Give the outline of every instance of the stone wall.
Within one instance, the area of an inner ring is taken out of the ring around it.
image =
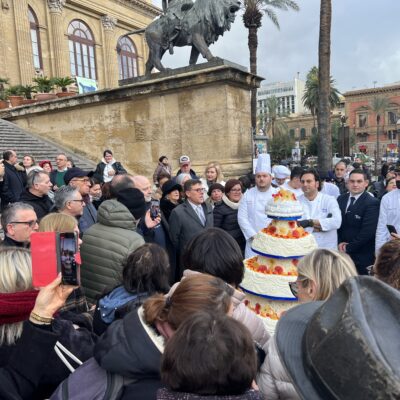
[[[234,176],[249,172],[251,165],[250,104],[250,89],[259,85],[261,79],[232,64],[220,60],[213,63],[208,63],[160,74],[153,74],[150,79],[139,78],[133,83],[111,90],[105,90],[69,98],[44,102],[33,105],[20,107],[0,112],[0,118],[5,118],[34,133],[59,143],[97,162],[106,148],[112,149],[117,160],[121,161],[133,173],[151,176],[160,155],[167,155],[176,169],[179,156],[183,154],[189,155],[197,172],[202,173],[207,162],[216,160],[222,163],[223,169],[228,176]]]

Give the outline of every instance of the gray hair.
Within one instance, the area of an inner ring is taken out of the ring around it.
[[[36,184],[42,179],[41,176],[42,175],[48,175],[49,174],[42,170],[32,169],[27,176],[27,181],[26,186],[28,189],[33,188],[35,184]]]
[[[182,187],[183,185],[182,181],[183,182],[185,178],[191,179],[191,175],[187,173],[180,173],[176,178],[175,180],[178,185],[179,183]]]
[[[30,210],[34,211],[34,208],[29,204],[22,202],[17,202],[9,204],[2,213],[1,218],[1,224],[3,228],[4,232],[7,232],[7,225],[14,221],[15,221],[17,212],[21,210]]]
[[[68,202],[75,199],[76,194],[80,191],[76,188],[72,186],[67,185],[63,185],[55,192],[54,201],[54,206],[56,210],[61,211],[64,209],[67,203]]]

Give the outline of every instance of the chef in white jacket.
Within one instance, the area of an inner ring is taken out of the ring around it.
[[[340,209],[336,199],[332,196],[320,192],[320,179],[316,171],[310,170],[302,173],[301,178],[302,188],[304,195],[299,198],[304,210],[304,214],[299,224],[305,228],[308,232],[313,234],[319,248],[324,248],[337,250],[338,243],[337,230],[341,227],[342,218]]]
[[[239,204],[238,213],[238,223],[245,237],[246,241],[245,257],[248,258],[254,256],[255,254],[251,249],[251,244],[254,237],[259,231],[267,226],[271,221],[266,214],[266,206],[268,202],[278,190],[271,186],[272,178],[270,156],[267,154],[260,154],[256,164],[255,177],[256,186],[246,191]]]

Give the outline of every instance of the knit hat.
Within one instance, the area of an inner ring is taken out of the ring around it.
[[[218,189],[222,191],[223,194],[224,192],[224,186],[222,184],[218,183],[214,183],[210,185],[207,193],[209,197],[210,196],[211,196],[212,191],[216,189]]]
[[[164,197],[170,193],[175,190],[177,190],[180,192],[182,191],[182,187],[180,184],[176,183],[172,180],[168,180],[163,184],[162,189],[163,197]]]
[[[141,218],[145,215],[146,211],[146,205],[144,195],[139,189],[133,188],[129,188],[121,190],[117,194],[117,200],[122,204],[128,208],[131,213],[137,220]]]
[[[88,176],[88,172],[82,170],[82,169],[75,167],[68,169],[64,176],[64,181],[67,186],[71,180],[75,178],[87,177]]]

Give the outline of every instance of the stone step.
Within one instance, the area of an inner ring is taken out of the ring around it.
[[[76,166],[88,171],[95,169],[96,164],[90,160],[76,154],[61,146],[46,139],[41,138],[32,133],[27,131],[8,121],[0,119],[0,153],[8,149],[12,149],[16,151],[20,162],[25,154],[32,155],[37,162],[48,158],[52,163],[53,167],[55,167],[55,157],[61,152],[65,153],[68,156],[72,157]]]

